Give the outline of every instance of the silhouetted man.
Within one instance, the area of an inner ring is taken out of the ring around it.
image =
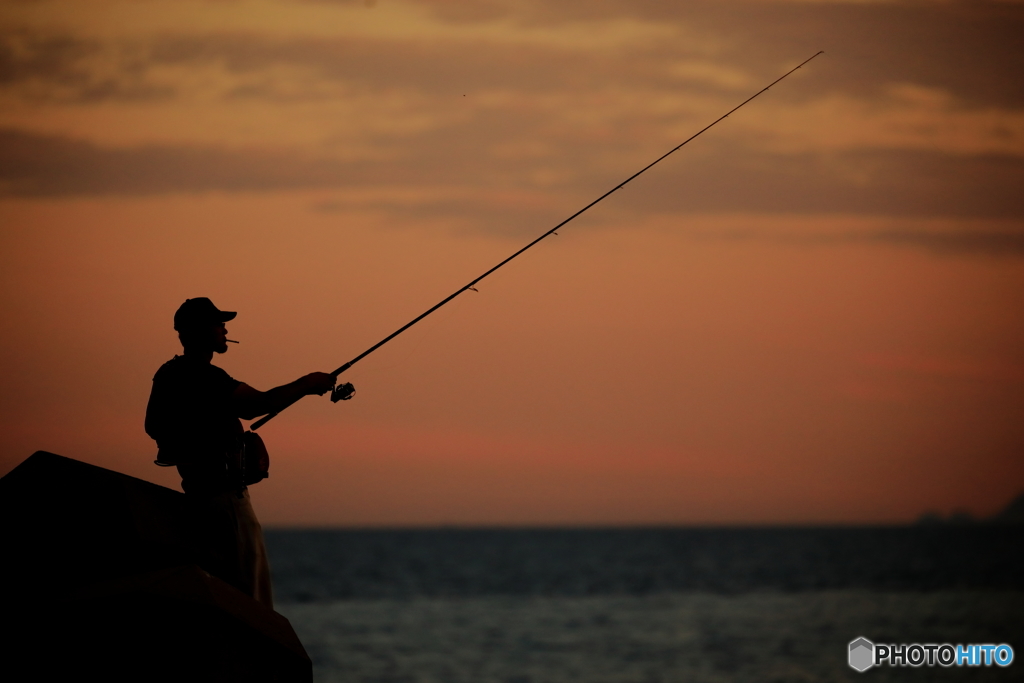
[[[258,600],[272,607],[271,585],[262,532],[253,510],[239,468],[243,429],[239,418],[250,419],[280,410],[304,395],[324,393],[332,389],[336,379],[328,373],[311,373],[291,383],[263,392],[230,377],[224,370],[211,364],[213,354],[227,352],[226,322],[234,319],[237,313],[219,310],[209,298],[187,299],[174,314],[174,325],[185,352],[164,364],[155,375],[146,415],[145,430],[158,444],[157,465],[176,466],[192,510],[196,537],[207,570]]]

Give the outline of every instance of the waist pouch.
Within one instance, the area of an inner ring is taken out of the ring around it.
[[[245,431],[242,436],[242,446],[239,459],[239,473],[243,486],[252,485],[268,477],[270,460],[268,451],[261,437],[253,431]]]

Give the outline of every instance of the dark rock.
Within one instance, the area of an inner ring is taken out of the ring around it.
[[[6,680],[58,680],[87,677],[107,681],[312,681],[311,663],[287,619],[197,566],[198,555],[189,538],[184,494],[105,469],[46,452],[37,452],[0,480],[0,547],[4,548],[5,561],[0,565],[7,635],[0,640],[0,670]]]

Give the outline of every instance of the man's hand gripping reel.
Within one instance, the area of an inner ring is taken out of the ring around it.
[[[336,384],[331,390],[331,401],[334,402],[351,399],[355,392],[354,386],[350,383],[344,383],[342,384]],[[257,430],[277,415],[286,408],[299,400],[301,396],[296,398],[276,412],[271,413],[252,423],[249,428],[252,431]],[[339,375],[350,367],[353,363],[348,363],[330,374],[336,379]],[[326,391],[318,395],[323,395]]]

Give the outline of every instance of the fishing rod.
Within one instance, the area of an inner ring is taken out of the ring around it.
[[[549,236],[556,234],[558,230],[672,154],[753,100],[824,52],[819,51],[766,86],[652,162],[618,184],[502,261],[468,283],[331,373],[336,378],[359,361],[443,306],[464,292],[475,289],[476,284]],[[349,383],[338,385],[331,392],[331,402],[350,399],[354,393],[354,387]],[[250,430],[257,430],[299,399],[297,399],[275,412],[267,415],[250,425]]]

